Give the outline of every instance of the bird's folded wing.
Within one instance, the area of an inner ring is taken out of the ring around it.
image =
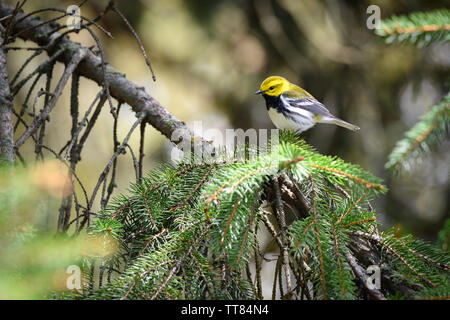
[[[290,91],[285,91],[281,96],[282,100],[284,100],[290,107],[295,108],[300,108],[318,115],[332,116],[327,108],[321,103],[312,97],[307,95],[302,92]]]

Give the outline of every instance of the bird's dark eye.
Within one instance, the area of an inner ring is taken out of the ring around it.
[[[272,86],[268,89],[271,90],[272,90],[276,87],[274,86]]]

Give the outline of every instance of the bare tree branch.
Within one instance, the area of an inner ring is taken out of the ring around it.
[[[0,47],[0,167],[13,165],[15,160],[14,141],[13,116],[13,107],[8,79],[7,60],[6,53],[2,47]],[[3,43],[3,39],[0,34],[0,42]]]
[[[73,42],[67,37],[60,37],[60,33],[55,33],[49,36],[53,30],[51,26],[47,24],[32,28],[42,23],[42,19],[35,17],[30,17],[23,19],[24,15],[23,11],[19,11],[16,16],[12,32],[17,33],[23,30],[28,30],[20,34],[20,37],[25,40],[30,40],[43,47],[50,56],[59,49],[64,48],[64,54],[59,56],[57,60],[67,65],[71,62],[74,56],[82,50],[87,52],[83,62],[76,68],[80,75],[92,80],[102,86],[106,80],[109,86],[109,90],[112,96],[119,101],[124,102],[131,106],[136,113],[144,112],[146,116],[145,120],[164,135],[171,140],[173,133],[176,132],[178,137],[182,137],[173,142],[178,144],[185,139],[202,147],[205,152],[209,154],[214,154],[213,145],[202,139],[192,139],[194,136],[193,132],[186,126],[184,122],[179,120],[167,110],[155,99],[146,92],[144,88],[138,86],[129,80],[122,74],[109,65],[105,66],[106,74],[102,70],[103,65],[101,59],[90,50],[77,43]],[[0,1],[0,19],[6,16],[13,14],[14,8]]]

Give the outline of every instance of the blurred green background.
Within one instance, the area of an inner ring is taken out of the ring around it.
[[[366,27],[367,7],[375,3],[381,8],[381,18],[418,11],[426,11],[448,6],[448,1],[387,0],[381,1],[245,0],[155,0],[119,1],[115,3],[137,31],[147,51],[157,78],[154,82],[134,38],[118,16],[110,11],[99,23],[115,36],[110,39],[97,30],[109,63],[135,83],[142,86],[175,116],[188,124],[200,119],[204,128],[244,128],[273,128],[261,97],[253,95],[264,78],[270,75],[281,75],[306,89],[338,116],[361,127],[357,134],[335,126],[319,125],[303,134],[304,138],[322,153],[337,156],[357,164],[383,178],[390,191],[374,203],[384,226],[397,225],[402,232],[410,232],[433,241],[450,212],[449,181],[450,145],[448,141],[413,169],[399,177],[393,177],[383,167],[393,146],[414,123],[448,91],[450,60],[450,43],[437,44],[421,50],[409,45],[388,45]],[[76,172],[90,193],[113,151],[112,118],[106,105],[85,147]],[[69,87],[51,115],[45,143],[59,150],[70,137]],[[146,135],[144,171],[170,159],[170,149],[167,140],[155,129],[149,128]],[[120,157],[116,193],[126,192],[129,183],[135,179],[132,161],[129,154]],[[100,88],[85,78],[81,83],[81,112],[87,109]],[[45,7],[65,8],[79,1],[42,0],[29,2],[23,7],[26,12]],[[122,108],[118,134],[121,141],[135,120],[135,114],[127,106]],[[84,16],[93,18],[106,7],[108,0],[86,2],[80,11]],[[31,53],[23,51],[8,54],[10,75],[14,74]],[[88,47],[96,44],[87,31],[71,35],[72,39]],[[33,159],[34,147],[30,138],[21,153],[27,158]],[[137,150],[139,146],[139,134],[137,129],[129,143]],[[23,101],[26,90],[22,90],[16,100],[16,108]],[[56,228],[56,211],[54,219],[47,219],[49,229]],[[56,17],[58,13],[44,13],[44,18]],[[62,73],[63,66],[59,65],[55,79]],[[30,71],[37,66],[32,64],[26,70]],[[36,90],[45,86],[43,80]],[[16,133],[16,139],[22,132],[23,128]]]

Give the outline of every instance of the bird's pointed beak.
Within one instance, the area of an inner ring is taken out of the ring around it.
[[[254,93],[255,95],[259,94],[263,94],[264,92],[265,91],[259,90]]]

